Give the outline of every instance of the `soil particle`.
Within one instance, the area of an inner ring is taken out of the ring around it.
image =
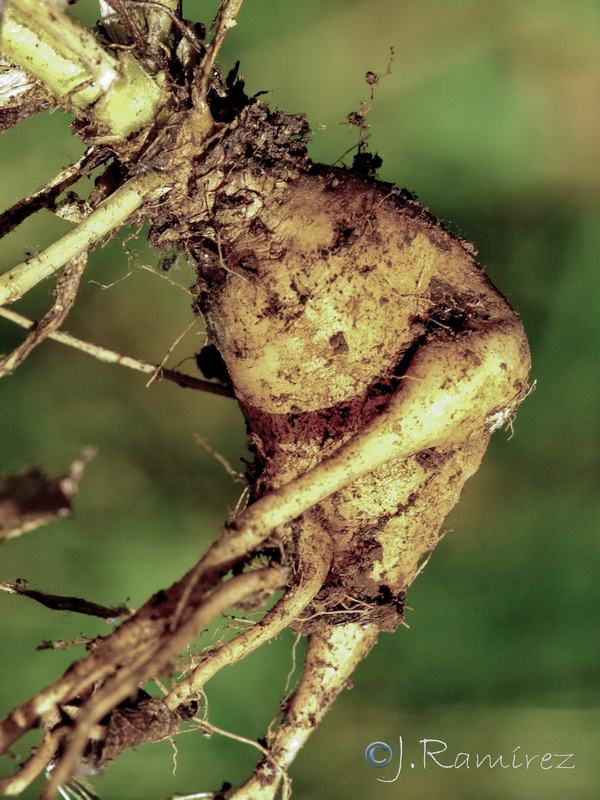
[[[329,341],[333,349],[334,355],[342,355],[348,352],[349,348],[345,337],[343,332],[341,331],[332,336]]]

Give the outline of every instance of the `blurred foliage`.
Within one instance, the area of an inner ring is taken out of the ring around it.
[[[382,179],[410,188],[451,228],[477,244],[481,263],[522,316],[530,337],[537,388],[518,414],[514,438],[498,432],[481,470],[468,484],[463,500],[447,521],[448,534],[410,593],[409,629],[385,636],[356,674],[354,691],[341,697],[292,770],[296,800],[312,797],[494,798],[589,798],[598,779],[598,490],[599,403],[597,254],[600,250],[600,8],[595,0],[334,0],[284,4],[271,0],[246,0],[222,58],[227,69],[239,58],[251,93],[268,89],[267,102],[288,112],[306,111],[314,131],[310,152],[315,160],[334,162],[357,141],[357,130],[342,123],[368,96],[366,70],[386,72],[391,45],[396,49],[391,76],[382,77],[369,117],[371,150],[383,156]],[[158,383],[144,389],[145,378],[46,342],[0,388],[0,470],[7,473],[33,461],[50,470],[61,471],[89,444],[99,448],[76,499],[76,515],[3,546],[0,579],[28,578],[32,587],[100,602],[138,605],[157,588],[167,586],[193,564],[238,500],[241,488],[192,436],[200,433],[238,469],[245,454],[244,424],[233,402]],[[191,318],[187,292],[138,268],[159,261],[142,241],[119,236],[94,255],[81,297],[66,326],[71,333],[158,362]],[[170,744],[150,745],[123,757],[93,784],[104,800],[155,799],[243,780],[257,757],[254,749],[222,737],[179,736],[178,772],[172,777]],[[105,623],[49,611],[19,597],[1,595],[0,707],[2,714],[67,668],[72,652],[34,650],[41,640],[104,632]],[[262,733],[276,712],[291,664],[292,635],[287,635],[214,679],[207,687],[213,724],[252,738]],[[68,132],[69,118],[59,113],[25,121],[0,139],[0,202],[4,208],[39,186],[83,150]],[[395,762],[383,771],[369,767],[362,755],[370,741],[385,740],[396,750],[400,734],[410,759],[424,736],[446,741],[449,752],[510,753],[575,753],[575,770],[456,770],[407,768],[394,784]],[[0,244],[1,262],[7,267],[50,242],[69,226],[42,211]],[[50,301],[46,284],[17,304],[20,312],[38,318]],[[204,341],[199,327],[178,347],[173,360],[190,359]],[[0,352],[19,342],[21,333],[0,319]],[[186,2],[185,14],[208,21],[216,4]],[[72,10],[90,24],[99,16],[95,2],[84,0]],[[184,264],[167,276],[187,287],[192,279]]]

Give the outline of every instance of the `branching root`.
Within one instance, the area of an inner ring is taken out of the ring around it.
[[[303,525],[300,533],[299,562],[295,582],[273,608],[258,622],[212,652],[163,699],[169,708],[174,709],[198,693],[209,679],[225,666],[235,663],[271,639],[293,623],[321,589],[330,566],[332,554],[330,536],[315,522],[311,525]]]

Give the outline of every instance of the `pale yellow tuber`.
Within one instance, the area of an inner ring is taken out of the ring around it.
[[[311,611],[311,627],[354,619],[377,620],[383,629],[393,629],[400,619],[401,597],[416,574],[420,559],[435,545],[442,520],[458,498],[465,480],[477,469],[492,430],[508,422],[526,393],[530,354],[519,319],[476,264],[470,246],[453,236],[411,197],[389,187],[333,168],[301,164],[274,178],[255,158],[230,171],[225,185],[211,175],[207,196],[223,268],[200,258],[201,302],[212,336],[224,359],[249,427],[256,458],[252,474],[254,498],[281,487],[322,463],[318,481],[326,483],[327,468],[347,469],[347,484],[309,511],[330,534],[334,563]],[[290,532],[279,531],[268,546],[282,545],[293,562],[295,542]]]
[[[237,800],[274,797],[282,771],[290,762],[305,734],[301,708],[309,708],[316,694],[322,713],[347,680],[325,675],[325,665],[344,650],[367,653],[378,631],[393,631],[402,619],[405,594],[423,560],[437,543],[443,519],[458,500],[465,481],[477,470],[493,430],[508,424],[527,391],[530,351],[519,319],[476,264],[472,247],[450,233],[408,194],[349,172],[283,156],[274,169],[260,153],[270,135],[275,143],[286,122],[254,106],[240,116],[254,156],[233,161],[224,144],[226,171],[212,170],[198,179],[204,207],[197,199],[191,224],[175,226],[198,263],[198,302],[225,363],[247,422],[256,459],[250,473],[252,497],[256,500],[220,544],[239,551],[280,553],[284,563],[299,566],[311,558],[298,550],[303,527],[328,533],[313,536],[314,561],[332,560],[327,576],[317,592],[305,585],[305,608],[288,619],[294,629],[310,635],[305,677],[271,746],[271,754],[248,784],[233,795]],[[280,518],[274,534],[256,535],[250,521],[282,494],[298,501],[297,522],[286,527],[294,512]],[[196,690],[215,669],[202,665],[186,686]],[[215,656],[216,665],[231,658],[226,647]],[[250,649],[261,642],[242,633],[238,649],[247,638]],[[253,135],[262,113],[259,141]]]

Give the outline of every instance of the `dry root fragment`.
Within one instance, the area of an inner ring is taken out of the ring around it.
[[[88,449],[72,465],[67,473],[59,476],[47,476],[38,466],[28,466],[15,475],[0,476],[0,542],[20,535],[25,532],[31,531],[54,520],[71,514],[71,500],[76,492],[86,464],[94,456],[94,450]]]
[[[55,301],[53,306],[38,325],[34,329],[20,346],[15,349],[10,355],[0,359],[0,378],[9,375],[26,359],[30,352],[54,332],[60,328],[67,316],[75,301],[81,278],[87,263],[87,253],[82,253],[71,260],[65,267],[53,290]]]
[[[64,169],[41,189],[22,199],[5,211],[0,214],[0,236],[5,236],[31,215],[42,208],[56,208],[56,201],[60,194],[100,164],[107,158],[107,150],[100,148],[89,147],[77,161]],[[1,96],[2,70],[0,61],[0,100]],[[0,130],[1,128],[1,109],[0,111]]]
[[[16,584],[0,581],[0,590],[8,593],[21,595],[32,599],[49,608],[54,610],[69,611],[98,617],[109,620],[131,615],[131,611],[125,606],[106,607],[77,597],[56,595],[36,590],[29,589],[26,581],[20,581]]]

